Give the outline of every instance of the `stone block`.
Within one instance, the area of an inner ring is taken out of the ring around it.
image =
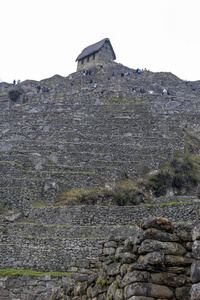
[[[177,300],[186,300],[190,299],[190,287],[188,286],[182,286],[184,287],[180,287],[176,288],[175,293]]]
[[[200,262],[199,260],[194,262],[193,262],[191,266],[190,274],[191,276],[191,280],[193,283],[197,283],[200,282]]]
[[[114,282],[108,287],[107,292],[107,298],[110,299],[115,299],[116,287],[116,283]]]
[[[124,293],[123,289],[117,289],[115,293],[115,300],[123,300],[124,298]]]
[[[159,252],[153,251],[155,252],[148,253],[145,255],[140,255],[138,259],[138,263],[141,264],[151,264],[153,265],[164,264],[164,254],[163,252]]]
[[[199,300],[200,298],[200,283],[196,283],[198,284],[193,284],[190,290],[191,300]]]
[[[114,276],[119,274],[120,273],[120,269],[121,265],[120,263],[113,263],[109,265],[108,266],[106,272],[108,276]]]
[[[103,254],[106,255],[114,255],[115,253],[115,248],[104,248],[103,250]]]
[[[75,265],[77,266],[75,267],[83,268],[87,268],[85,269],[89,268],[89,261],[86,259],[79,259],[77,260]]]
[[[200,258],[200,241],[199,240],[195,240],[193,244],[192,249],[193,255],[196,260],[199,260]]]
[[[169,299],[173,298],[173,292],[168,288],[164,286],[150,283],[146,283],[136,282],[138,283],[133,283],[129,285],[124,288],[124,295],[125,299],[128,299],[133,296],[141,296],[157,298],[165,299]]]
[[[43,274],[45,275],[41,275],[38,279],[42,281],[46,281],[51,280],[51,275],[47,274]]]
[[[152,282],[157,284],[170,286],[175,287],[179,287],[184,285],[185,283],[185,277],[182,275],[179,276],[172,273],[168,273],[162,272],[164,273],[152,273],[151,276]]]
[[[197,220],[194,224],[192,231],[192,237],[193,241],[198,240],[200,240],[200,220]]]
[[[163,231],[159,230],[155,228],[151,228],[146,230],[143,232],[143,240],[147,239],[151,239],[156,240],[167,242],[177,242],[179,241],[179,237],[177,235],[173,234]]]
[[[124,287],[130,284],[130,283],[139,282],[147,282],[149,281],[151,277],[149,272],[144,271],[140,271],[136,270],[135,271],[126,273],[121,283],[121,287]]]
[[[126,264],[127,263],[129,264],[135,262],[138,256],[134,254],[130,253],[123,253],[121,256],[121,260],[122,264]]]
[[[155,251],[161,251],[165,254],[174,255],[182,255],[186,253],[186,249],[181,245],[177,243],[156,241],[157,240],[144,240],[141,245],[138,249],[138,253],[141,254],[142,254]]]
[[[173,232],[173,227],[172,223],[165,218],[159,217],[147,217],[149,218],[145,218],[139,223],[139,227],[143,229],[156,228],[160,230],[163,230],[169,232]]]
[[[194,261],[194,259],[193,258],[189,258],[182,256],[169,255],[165,255],[165,257],[164,264],[170,266],[175,266],[175,267],[191,265]]]
[[[105,243],[104,246],[104,247],[109,248],[113,247],[111,248],[117,248],[117,243],[114,241],[109,241]]]

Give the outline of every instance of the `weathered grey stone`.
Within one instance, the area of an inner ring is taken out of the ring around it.
[[[150,218],[145,218],[139,223],[139,227],[143,228],[141,229],[155,228],[169,232],[173,232],[173,228],[172,223],[165,218],[159,217],[148,217]]]
[[[120,269],[121,265],[120,263],[113,263],[109,265],[108,266],[106,272],[108,276],[112,276],[117,275],[120,273]]]
[[[169,255],[165,255],[165,265],[173,266],[177,267],[178,266],[182,266],[191,265],[194,261],[194,259],[181,256]]]
[[[161,252],[154,251],[154,252],[146,254],[147,255],[140,255],[138,259],[138,263],[141,264],[150,264],[155,265],[160,264],[164,264],[164,254],[165,253]]]
[[[150,280],[151,276],[149,272],[144,271],[140,271],[134,270],[136,271],[126,273],[126,274],[123,278],[122,282],[121,283],[121,287],[124,287],[130,284],[130,283],[137,282],[148,282]]]
[[[181,245],[177,243],[156,241],[154,240],[144,240],[141,245],[138,249],[138,253],[141,254],[156,251],[161,251],[165,254],[178,255],[182,255],[186,253],[186,249]]]
[[[115,300],[124,300],[124,293],[123,289],[117,289],[115,293]]]
[[[121,258],[122,265],[123,264],[129,263],[128,264],[135,262],[137,258],[137,255],[129,253],[122,253]]]
[[[15,222],[21,218],[22,216],[22,214],[20,213],[15,214],[9,215],[4,217],[4,222]]]
[[[171,234],[167,232],[163,231],[153,228],[154,229],[150,228],[143,232],[143,239],[150,239],[157,240],[165,242],[178,242],[179,240],[179,239],[175,234]]]
[[[190,299],[190,287],[188,286],[182,286],[184,287],[180,287],[176,288],[175,293],[177,300],[186,300]]]
[[[105,243],[104,246],[104,247],[109,248],[117,248],[117,243],[114,241],[109,241]]]
[[[78,259],[76,262],[76,267],[85,268],[89,268],[89,261],[86,259]]]
[[[172,273],[168,273],[162,272],[164,273],[152,273],[151,276],[152,282],[157,284],[169,286],[175,287],[179,287],[184,285],[185,283],[185,278],[184,276],[176,275]]]
[[[193,283],[197,283],[200,282],[200,260],[196,260],[198,261],[194,261],[191,266],[191,270],[190,275],[191,273],[191,279]]]
[[[197,220],[194,224],[192,230],[192,237],[193,241],[198,240],[200,240],[200,220]]]
[[[125,246],[126,248],[131,250],[135,244],[139,244],[141,243],[143,239],[143,235],[144,231],[140,228],[136,228],[136,230],[133,235],[134,236],[128,237],[130,238],[125,241]]]
[[[96,284],[98,285],[88,287],[87,291],[87,295],[89,298],[93,298],[97,296],[99,295],[97,294],[101,294],[107,291],[107,287],[106,285]]]
[[[115,299],[115,294],[118,287],[116,281],[115,281],[108,287],[107,294],[108,299]]]
[[[120,275],[123,277],[127,272],[127,271],[130,266],[129,264],[123,264],[120,268]]]
[[[115,253],[115,248],[104,248],[103,250],[103,254],[106,255],[114,255]]]
[[[192,247],[192,252],[195,259],[198,260],[200,259],[200,241],[199,240],[195,240]]]
[[[42,281],[47,281],[51,280],[51,275],[47,274],[43,274],[45,275],[41,275],[38,279]]]
[[[118,247],[115,252],[115,257],[118,258],[122,257],[122,253],[124,253],[125,249],[122,247]]]
[[[170,299],[173,298],[173,292],[168,288],[164,286],[150,283],[142,283],[136,282],[138,283],[133,283],[129,285],[124,288],[124,295],[126,299],[130,298],[132,296],[141,296],[150,297]]]
[[[166,271],[169,273],[181,274],[185,273],[185,268],[183,267],[170,267],[166,268]]]
[[[199,300],[200,298],[200,283],[195,283],[197,284],[193,284],[190,290],[191,300]]]

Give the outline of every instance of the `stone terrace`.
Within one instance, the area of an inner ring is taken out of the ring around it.
[[[38,93],[36,88],[37,82],[31,81],[26,81],[17,86],[1,84],[0,107],[1,118],[0,123],[0,199],[5,202],[15,207],[21,207],[26,203],[29,207],[30,201],[54,200],[62,191],[73,188],[89,188],[109,182],[115,182],[127,176],[132,177],[139,176],[146,170],[157,169],[162,162],[169,159],[178,151],[184,152],[184,136],[186,131],[199,137],[199,82],[185,82],[170,73],[153,73],[145,70],[141,75],[134,75],[132,70],[119,64],[111,63],[106,67],[92,69],[92,76],[83,76],[82,72],[73,73],[71,79],[58,76],[42,81],[41,84],[49,87],[50,93]],[[21,89],[23,94],[17,102],[9,101],[7,92],[12,88]],[[147,90],[145,94],[132,92],[132,86],[137,86],[138,91],[142,85]],[[163,87],[170,89],[171,96],[160,95]],[[131,75],[123,77],[119,76],[121,72],[129,71]],[[95,81],[98,85],[97,89],[92,88]],[[113,78],[111,75],[114,70],[116,74]],[[89,83],[92,78],[93,83]]]
[[[111,206],[77,206],[30,208],[26,218],[18,215],[5,216],[0,225],[0,269],[6,269],[10,268],[21,269],[30,269],[38,271],[55,271],[77,273],[92,273],[101,265],[102,251],[103,244],[112,236],[121,240],[122,244],[125,239],[133,235],[137,226],[142,218],[152,217],[157,216],[169,218],[174,222],[175,229],[178,233],[181,225],[181,230],[186,236],[191,233],[191,227],[196,218],[196,212],[199,206],[199,200],[195,197],[183,197],[163,197],[156,199],[152,205],[138,205],[129,207]]]

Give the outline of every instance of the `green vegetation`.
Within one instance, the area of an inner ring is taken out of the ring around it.
[[[151,202],[153,198],[166,195],[167,189],[172,189],[176,195],[186,195],[194,193],[198,184],[200,175],[200,158],[199,154],[200,142],[197,138],[186,133],[185,153],[176,153],[171,161],[166,161],[161,165],[159,170],[154,175],[149,176],[148,172],[150,171],[148,167],[144,167],[142,171],[142,176],[139,178],[130,178],[126,172],[124,174],[124,179],[113,185],[113,188],[106,188],[106,185],[99,186],[89,190],[85,189],[68,190],[61,194],[56,200],[55,205],[66,205],[70,204],[77,205],[94,205],[100,201],[108,202],[112,205],[127,206],[142,204]]]
[[[117,205],[121,206],[128,205],[133,205],[138,204],[138,200],[140,203],[144,198],[150,200],[151,198],[150,196],[142,191],[141,187],[144,183],[142,179],[138,179],[136,180],[127,178],[127,174],[124,174],[125,179],[116,184],[113,189],[109,189],[102,185],[89,190],[84,189],[68,190],[57,197],[55,205],[64,205],[68,204],[79,205],[91,205],[96,204],[99,200],[103,200],[107,201],[107,199],[111,200],[113,205]]]
[[[19,98],[22,93],[21,91],[17,90],[10,90],[8,93],[10,100],[14,101],[14,102]]]
[[[96,285],[101,284],[103,287],[107,282],[107,280],[105,279],[99,279],[96,281]]]
[[[114,284],[115,290],[116,292],[118,288],[119,290],[119,287],[117,281],[115,279]]]
[[[31,277],[39,277],[45,274],[46,274],[50,275],[54,277],[71,276],[71,273],[63,272],[39,272],[31,270],[24,270],[6,269],[0,269],[0,276],[20,276],[26,274],[27,274]]]

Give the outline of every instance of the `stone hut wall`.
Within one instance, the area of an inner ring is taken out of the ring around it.
[[[77,71],[84,70],[88,70],[98,64],[100,64],[99,53],[100,52],[97,52],[95,53],[83,58],[84,59],[79,60],[77,64]]]
[[[106,42],[99,51],[91,54],[84,58],[79,60],[77,66],[77,71],[84,70],[89,70],[89,69],[99,65],[104,65],[104,64],[109,62],[109,60],[113,60],[114,59],[113,54],[113,52],[109,42]]]

